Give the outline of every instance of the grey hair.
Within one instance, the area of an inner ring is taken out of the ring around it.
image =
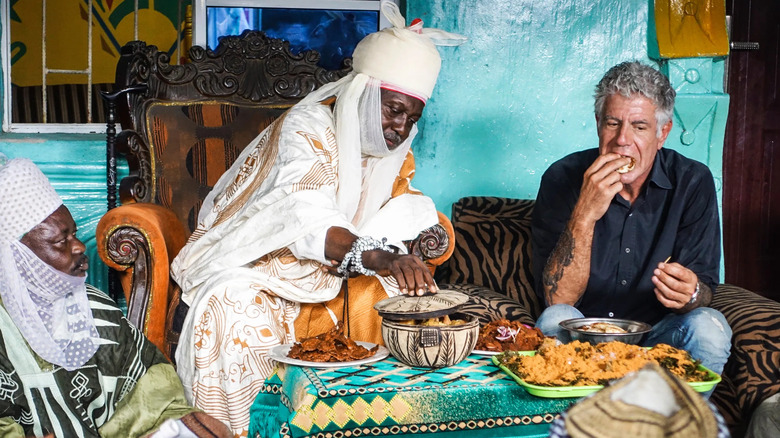
[[[628,98],[636,95],[640,95],[650,100],[656,107],[657,136],[660,137],[664,125],[672,119],[676,92],[672,87],[667,77],[652,67],[636,61],[627,61],[610,68],[599,82],[595,89],[595,113],[602,124],[606,101],[609,96],[618,94]]]

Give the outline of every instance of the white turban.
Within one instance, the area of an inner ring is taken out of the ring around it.
[[[63,203],[47,178],[32,161],[25,159],[13,159],[0,167],[0,295],[6,312],[32,350],[45,360],[71,371],[83,366],[96,352],[100,341],[86,295],[85,277],[71,276],[56,269],[41,259],[20,240],[23,235],[45,220],[60,207]]]
[[[20,158],[9,160],[6,165],[0,166],[0,241],[6,241],[17,240],[34,227],[42,222],[64,203],[51,185],[47,178],[31,160]]]
[[[405,28],[405,20],[394,2],[383,0],[381,5],[382,11],[393,26],[368,35],[358,43],[353,53],[353,70],[357,73],[362,73],[388,84],[390,89],[395,89],[418,98],[424,102],[431,97],[441,66],[441,60],[436,45],[458,45],[466,41],[465,37],[437,29],[423,28],[421,20],[415,20],[411,26]]]

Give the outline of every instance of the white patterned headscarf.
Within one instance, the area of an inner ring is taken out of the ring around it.
[[[46,177],[31,160],[23,159],[13,159],[0,167],[0,296],[7,312],[33,351],[46,361],[71,371],[84,365],[97,351],[99,338],[89,306],[86,293],[85,277],[71,276],[52,267],[36,256],[20,239],[28,232],[47,218],[62,205],[62,201]]]

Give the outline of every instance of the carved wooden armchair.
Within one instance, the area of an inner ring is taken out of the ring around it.
[[[169,55],[138,40],[124,46],[117,68],[115,91],[108,96],[109,204],[116,199],[111,173],[115,166],[112,149],[126,157],[130,173],[119,183],[120,206],[109,210],[99,223],[96,233],[99,254],[107,265],[119,272],[119,281],[128,304],[128,319],[141,329],[149,339],[171,358],[179,335],[171,331],[172,318],[178,302],[179,289],[169,276],[169,265],[196,226],[198,212],[204,198],[246,145],[277,117],[317,87],[346,75],[351,70],[351,60],[346,60],[342,70],[329,71],[317,66],[319,54],[313,51],[292,55],[286,41],[266,37],[262,32],[247,31],[240,36],[223,38],[214,52],[197,46],[190,48],[190,62],[182,65],[169,65]],[[441,259],[449,245],[447,230],[437,225],[409,244],[410,250],[426,259]],[[113,124],[117,118],[122,129],[114,138]]]

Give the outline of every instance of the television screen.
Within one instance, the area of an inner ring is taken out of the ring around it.
[[[270,37],[282,39],[289,41],[291,51],[296,54],[306,50],[317,50],[321,55],[319,66],[328,69],[339,69],[344,59],[351,56],[356,45],[363,37],[379,29],[379,11],[371,10],[317,9],[254,7],[208,7],[206,17],[208,47],[212,49],[216,48],[220,36],[229,35],[240,35],[245,29],[262,30]]]

